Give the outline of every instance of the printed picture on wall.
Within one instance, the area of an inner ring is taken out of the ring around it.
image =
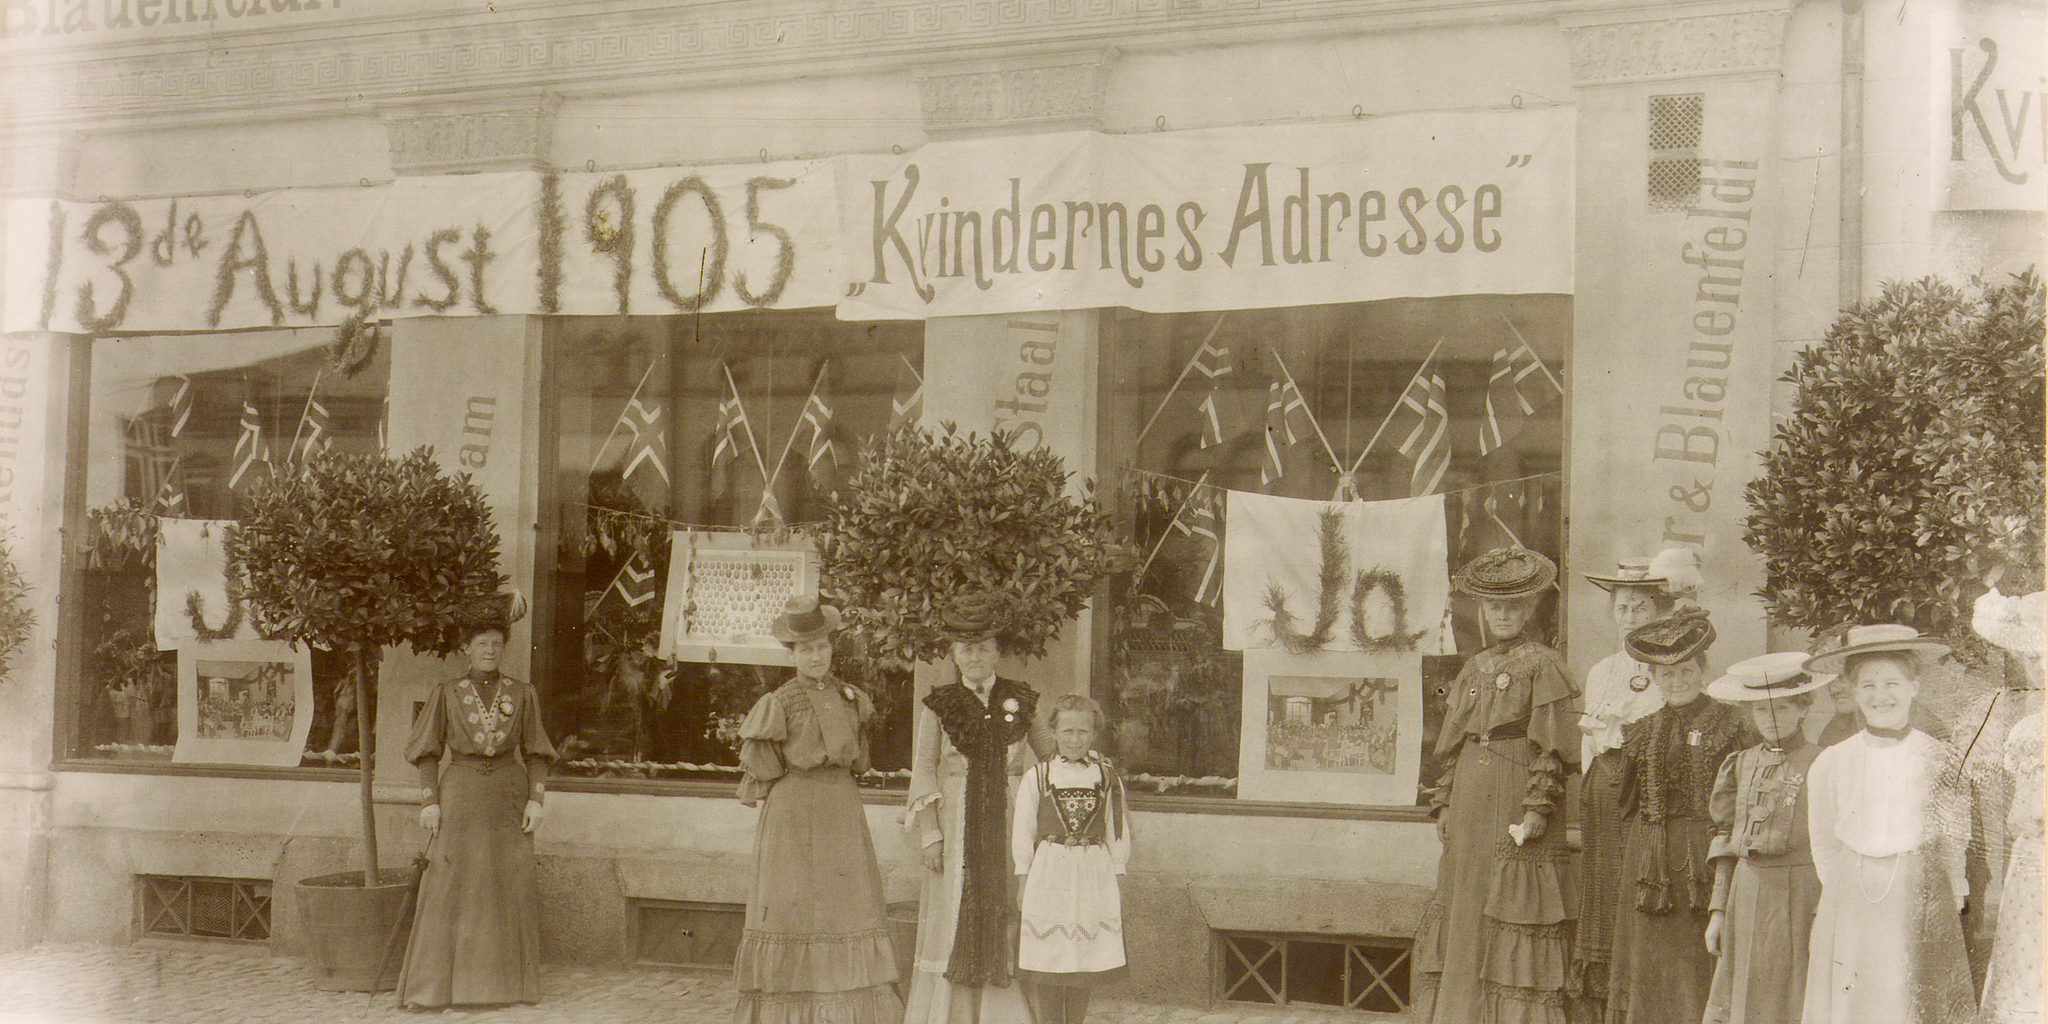
[[[1240,796],[1249,799],[1382,806],[1412,805],[1418,776],[1422,717],[1421,655],[1409,652],[1326,651],[1303,654],[1267,649],[1244,652],[1243,706],[1245,711],[1240,743]]]
[[[293,766],[300,762],[313,716],[310,651],[271,641],[222,641],[190,644],[179,648],[179,731],[173,761]]]

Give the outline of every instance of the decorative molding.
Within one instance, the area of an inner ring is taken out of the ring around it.
[[[912,69],[919,91],[926,131],[934,136],[973,134],[983,131],[1052,130],[1101,127],[1098,114],[1110,68],[1117,56],[1116,48],[1105,48],[1090,54],[1023,58],[990,64],[937,66]]]
[[[1755,9],[1676,17],[1617,22],[1565,24],[1572,76],[1579,83],[1604,83],[1778,70],[1782,61],[1787,9]]]
[[[557,100],[552,94],[543,94],[536,100],[516,106],[450,113],[412,113],[388,110],[383,114],[393,170],[400,175],[418,175],[464,171],[540,170],[548,166]]]

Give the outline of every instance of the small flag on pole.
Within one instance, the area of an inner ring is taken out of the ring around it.
[[[916,426],[922,417],[922,377],[906,356],[899,356],[900,360],[897,383],[893,399],[889,431],[893,433],[906,426]]]
[[[666,497],[669,489],[668,448],[662,420],[663,408],[657,399],[633,398],[621,413],[617,426],[628,434],[627,456],[622,472],[622,479],[637,491],[644,485],[655,489],[658,495]]]
[[[833,422],[833,411],[823,393],[821,379],[819,387],[814,388],[801,415],[799,429],[809,430],[808,463],[811,475],[821,488],[829,488],[831,471],[836,470],[837,460],[832,436]]]
[[[158,515],[171,518],[186,518],[190,513],[188,502],[179,471],[180,463],[175,459],[165,473],[156,498],[156,511]]]
[[[1411,496],[1424,496],[1435,492],[1447,471],[1450,453],[1447,438],[1449,422],[1445,386],[1441,373],[1433,367],[1426,366],[1410,383],[1400,398],[1396,413],[1413,424],[1396,448],[1403,455],[1414,461],[1411,483]]]
[[[1228,343],[1213,341],[1204,342],[1193,363],[1193,369],[1205,379],[1208,385],[1196,407],[1201,417],[1201,434],[1200,447],[1205,449],[1221,443],[1224,436],[1218,404],[1221,380],[1232,371]]]
[[[193,411],[194,398],[192,379],[186,375],[175,375],[168,379],[176,383],[169,405],[171,421],[170,433],[173,438],[181,436],[188,424]]]
[[[1221,516],[1216,496],[1209,487],[1198,485],[1199,489],[1173,523],[1173,527],[1195,540],[1197,549],[1203,556],[1203,569],[1194,594],[1195,600],[1202,605],[1216,606],[1220,603],[1222,590],[1222,569]]]
[[[597,617],[614,621],[622,619],[633,612],[646,607],[658,597],[660,592],[655,568],[644,552],[636,550],[621,567],[600,599],[594,611]]]
[[[725,493],[731,489],[733,475],[731,467],[745,446],[750,435],[746,414],[729,374],[727,374],[728,393],[719,405],[715,429],[717,438],[712,457],[714,474],[720,478],[714,489],[716,493]]]
[[[1266,416],[1266,455],[1262,468],[1262,485],[1269,486],[1284,475],[1284,448],[1307,438],[1315,429],[1311,415],[1302,396],[1290,374],[1286,372],[1283,364],[1280,377],[1270,382]]]
[[[299,437],[298,448],[294,455],[295,462],[303,466],[314,455],[325,448],[328,442],[327,433],[330,423],[330,412],[317,397],[310,397],[304,411],[298,433]]]
[[[784,522],[783,514],[774,490],[763,490],[761,503],[756,512],[751,523],[752,528],[759,530],[778,527]]]
[[[270,458],[267,443],[264,438],[259,412],[252,401],[245,399],[240,422],[240,431],[234,451],[234,467],[228,484],[231,489],[239,487],[243,481],[259,463],[269,468]]]
[[[1488,455],[1515,438],[1525,426],[1526,419],[1536,411],[1561,396],[1561,392],[1536,355],[1518,333],[1515,345],[1502,347],[1496,350],[1485,405],[1485,415],[1481,424],[1479,446],[1482,455]]]

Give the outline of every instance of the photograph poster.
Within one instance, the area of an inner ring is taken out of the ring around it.
[[[1238,796],[1242,799],[1380,806],[1408,806],[1414,804],[1420,763],[1422,719],[1421,654],[1410,652],[1321,652],[1297,655],[1271,648],[1245,651]]]
[[[314,704],[310,650],[278,641],[224,641],[186,644],[178,649],[178,738],[172,761],[294,767],[300,764],[312,722]]]

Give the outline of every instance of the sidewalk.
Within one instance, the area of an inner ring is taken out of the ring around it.
[[[603,969],[542,965],[543,1001],[540,1005],[426,1014],[396,1010],[391,994],[331,993],[313,989],[299,960],[269,956],[259,949],[225,949],[165,942],[147,942],[125,947],[47,944],[27,951],[0,954],[0,1024],[404,1024],[456,1020],[488,1024],[643,1024],[654,1022],[721,1024],[729,1019],[734,996],[728,975],[654,968]],[[1089,1024],[1378,1024],[1404,1018],[1297,1007],[1263,1007],[1232,1003],[1206,1010],[1104,1000],[1090,1010]]]

